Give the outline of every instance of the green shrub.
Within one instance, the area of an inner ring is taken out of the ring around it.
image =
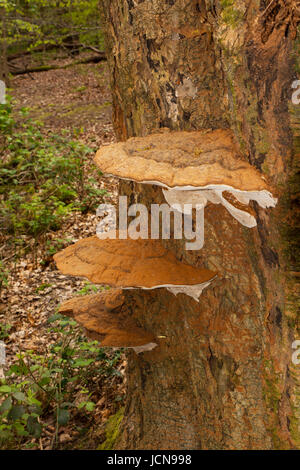
[[[12,115],[12,108],[11,99],[8,95],[6,99],[6,104],[0,104],[0,134],[5,134],[9,133],[12,129],[15,123],[13,118]]]
[[[9,332],[11,329],[12,328],[11,325],[7,324],[0,323],[0,340],[2,341],[8,338],[9,336]]]
[[[36,237],[50,230],[56,230],[60,228],[64,219],[74,211],[80,211],[84,213],[95,208],[101,201],[106,192],[98,188],[97,177],[102,173],[94,168],[86,175],[85,168],[93,149],[64,135],[57,135],[49,132],[46,136],[42,131],[42,124],[28,120],[20,128],[10,127],[10,132],[8,122],[2,124],[7,130],[5,150],[2,148],[2,161],[0,165],[0,231],[18,236],[24,234]]]
[[[99,391],[98,384],[94,383],[93,377],[105,378],[114,375],[120,375],[116,368],[122,352],[118,351],[111,355],[100,348],[98,342],[88,342],[75,322],[58,314],[54,314],[50,319],[51,331],[59,336],[57,342],[47,346],[43,355],[37,354],[33,351],[17,354],[15,362],[5,374],[5,379],[0,382],[0,448],[23,448],[33,438],[40,438],[45,424],[52,417],[55,422],[55,437],[57,441],[59,427],[67,424],[75,411],[91,420],[95,404],[92,397]],[[82,394],[82,399],[77,403],[78,394]]]
[[[0,259],[0,291],[3,286],[8,286],[8,279],[9,273],[8,269],[4,266],[3,262]]]

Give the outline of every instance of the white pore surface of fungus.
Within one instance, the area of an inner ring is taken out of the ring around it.
[[[157,347],[158,345],[155,343],[151,343],[153,342],[144,345],[132,347],[132,349],[137,353],[135,354],[139,354],[143,352],[150,351]]]
[[[198,302],[201,295],[204,289],[210,285],[212,281],[216,278],[216,276],[209,281],[200,284],[192,285],[170,285],[172,284],[159,285],[149,288],[141,286],[137,287],[126,287],[122,289],[125,290],[140,289],[145,290],[152,290],[160,288],[165,288],[175,296],[181,293],[191,297]]]
[[[195,188],[191,189],[189,186],[173,189],[174,188],[163,189],[164,196],[168,204],[173,208],[181,212],[185,213],[185,205],[191,204],[196,207],[197,206],[205,207],[208,202],[215,204],[222,204],[231,215],[240,223],[244,226],[251,228],[255,227],[257,224],[255,217],[247,212],[237,208],[223,197],[223,191],[227,191],[235,197],[238,202],[245,205],[249,204],[250,200],[256,201],[262,208],[275,207],[277,203],[277,199],[273,197],[271,193],[267,190],[255,191],[247,191],[237,190],[229,186],[221,185],[210,185],[203,188]]]

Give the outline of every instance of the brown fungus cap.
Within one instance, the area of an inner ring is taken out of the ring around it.
[[[137,137],[131,138],[124,142],[117,143],[102,147],[95,156],[95,161],[103,173],[138,182],[156,184],[169,188],[182,188],[189,189],[220,185],[244,191],[260,191],[269,188],[260,173],[244,159],[239,152],[232,131],[220,129],[211,131],[206,130],[186,132],[168,132],[152,134],[145,137]]]
[[[128,347],[137,348],[144,345],[153,344],[153,349],[155,342],[155,337],[141,328],[137,326],[136,322],[132,319],[126,310],[121,307],[124,305],[124,297],[121,290],[114,290],[109,292],[96,294],[83,297],[74,298],[63,303],[60,308],[60,313],[74,318],[85,330],[88,337],[101,342],[101,346],[112,347]],[[109,310],[108,306],[114,310]]]
[[[114,287],[131,287],[136,288],[140,287],[151,289],[158,287],[179,286],[192,286],[206,283],[215,277],[216,273],[206,269],[199,269],[179,261],[173,254],[163,247],[159,240],[101,239],[95,236],[77,242],[53,256],[58,268],[63,274],[85,277],[95,283],[108,285]]]

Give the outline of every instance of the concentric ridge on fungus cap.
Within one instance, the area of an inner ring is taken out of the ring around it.
[[[156,345],[154,335],[137,326],[136,322],[132,319],[126,307],[124,296],[121,290],[113,290],[108,292],[70,299],[62,304],[59,311],[63,314],[74,318],[85,330],[88,337],[101,342],[101,346],[112,347],[128,347],[137,348],[140,346],[152,345],[152,347],[148,346],[152,350]]]
[[[100,239],[95,236],[77,242],[58,253],[54,257],[57,267],[63,274],[86,277],[92,282],[117,287],[141,287],[148,288],[176,286],[193,286],[206,283],[215,277],[216,273],[206,269],[198,269],[190,265],[178,261],[172,253],[162,246],[160,240]]]
[[[228,129],[213,130],[171,132],[152,134],[145,137],[133,137],[124,142],[116,143],[102,147],[95,156],[95,161],[103,173],[139,182],[156,184],[168,188],[178,188],[193,189],[219,185],[245,191],[260,191],[269,189],[261,174],[242,157],[235,142],[234,134]]]

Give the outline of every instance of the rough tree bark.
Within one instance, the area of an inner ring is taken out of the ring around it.
[[[141,355],[129,354],[127,402],[117,449],[294,449],[300,447],[299,418],[299,367],[292,362],[292,342],[300,336],[296,302],[297,290],[297,240],[296,211],[300,145],[299,140],[300,106],[291,105],[292,83],[297,77],[296,66],[299,42],[296,38],[297,14],[294,2],[247,0],[241,1],[191,0],[102,0],[102,12],[106,29],[107,54],[109,62],[114,105],[114,122],[118,138],[123,140],[130,136],[144,135],[163,127],[183,130],[233,128],[245,158],[263,173],[272,185],[279,200],[277,207],[268,211],[253,205],[257,215],[258,228],[245,229],[220,206],[210,206],[205,213],[205,246],[200,252],[185,251],[183,241],[165,241],[178,258],[219,272],[218,280],[203,292],[199,304],[185,295],[174,296],[163,289],[141,294],[132,290],[130,295],[135,317],[142,327],[156,335],[167,336],[159,341],[159,348]],[[163,202],[161,189],[122,181],[120,192],[141,203]]]

